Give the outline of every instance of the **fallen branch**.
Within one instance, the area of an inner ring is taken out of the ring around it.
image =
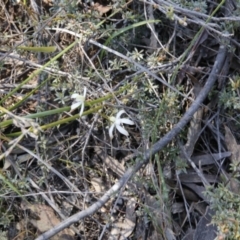
[[[152,148],[141,155],[134,155],[133,158],[138,156],[142,158],[142,160],[136,163],[133,167],[129,168],[116,184],[115,184],[95,203],[87,209],[77,213],[62,222],[50,230],[46,232],[39,236],[36,240],[44,240],[48,239],[64,229],[68,227],[72,224],[79,221],[84,218],[93,214],[105,204],[109,201],[111,197],[119,191],[134,175],[139,169],[146,165],[151,157],[158,152],[170,142],[186,125],[191,119],[193,115],[198,109],[212,88],[220,72],[226,58],[227,54],[227,46],[223,46],[221,45],[218,52],[214,65],[205,85],[202,89],[198,96],[191,106],[178,123],[175,127],[162,138],[152,146]]]

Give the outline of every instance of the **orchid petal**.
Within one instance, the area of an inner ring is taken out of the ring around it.
[[[121,121],[119,122],[130,125],[135,125],[135,123],[134,122],[127,118],[122,118],[118,120]]]
[[[88,88],[84,87],[84,93],[83,94],[85,100],[86,96],[87,89]]]
[[[71,96],[71,98],[76,99],[78,98],[79,94],[75,93],[74,92]]]
[[[81,117],[84,110],[84,103],[82,103],[80,113],[79,112],[80,117]]]
[[[123,113],[126,113],[125,110],[121,110],[117,113],[116,117],[113,117],[113,116],[109,118],[110,122],[113,123],[109,129],[109,135],[112,140],[113,136],[113,131],[115,126],[119,132],[120,133],[126,136],[129,136],[129,134],[127,130],[123,127],[123,124],[134,125],[135,123],[129,119],[127,118],[120,118]]]
[[[85,100],[84,96],[79,95],[76,99],[75,97],[75,101],[82,102],[86,101]]]
[[[113,132],[115,125],[116,124],[112,124],[109,129],[109,134],[111,141],[113,137]]]
[[[74,102],[71,106],[71,110],[75,109],[81,105],[83,103],[81,102]]]
[[[116,118],[116,119],[120,119],[121,115],[124,113],[126,113],[125,110],[121,110],[117,113]]]
[[[129,136],[129,133],[120,125],[116,125],[117,130],[122,134],[126,136]]]

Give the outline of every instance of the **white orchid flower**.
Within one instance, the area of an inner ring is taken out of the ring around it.
[[[134,125],[135,123],[129,119],[127,118],[120,118],[123,113],[127,113],[123,110],[122,110],[117,113],[116,117],[110,117],[110,120],[112,124],[109,129],[109,135],[111,140],[113,137],[113,131],[116,126],[116,129],[122,134],[126,136],[130,135],[129,134],[125,128],[124,129],[123,124]]]
[[[71,99],[75,99],[74,100],[71,106],[71,110],[75,109],[80,106],[81,106],[81,109],[79,113],[80,117],[82,114],[84,109],[84,105],[86,96],[87,89],[88,88],[84,87],[84,91],[83,95],[80,95],[76,93],[74,93],[71,95]]]

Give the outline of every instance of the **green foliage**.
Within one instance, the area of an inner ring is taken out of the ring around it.
[[[54,4],[52,8],[51,9],[52,13],[53,12],[59,11],[61,7],[63,7],[66,13],[71,14],[76,14],[77,12],[78,6],[77,8],[78,1],[76,0],[69,0],[71,1],[63,0],[58,0],[53,2]]]
[[[150,138],[149,134],[156,134],[155,139],[158,139],[166,133],[177,121],[180,114],[179,109],[180,111],[179,105],[180,107],[178,96],[178,94],[168,89],[163,93],[158,95],[157,90],[157,86],[150,78],[149,81],[145,81],[141,82],[143,91],[140,91],[136,97],[138,102],[138,104],[140,111],[139,118],[141,119],[143,139]],[[146,109],[146,103],[149,106],[153,106]]]
[[[239,194],[234,193],[230,190],[224,185],[222,184],[218,184],[220,185],[216,188],[211,187],[207,190],[206,194],[208,197],[211,203],[211,207],[215,212],[215,214],[212,219],[212,223],[217,225],[218,229],[218,237],[223,236],[224,236],[224,239],[239,239],[240,237],[240,225],[239,227],[240,219],[240,198]]]
[[[239,90],[240,84],[240,79],[239,75],[235,75],[231,80],[230,78],[230,82],[228,85],[222,92],[220,96],[220,101],[225,109],[230,109],[228,110],[235,109],[240,109],[240,97],[239,99],[240,94]]]
[[[20,180],[17,177],[17,176],[14,178],[12,178],[11,173],[7,171],[6,174],[7,176],[2,175],[2,173],[0,173],[0,180],[1,178],[0,185],[0,194],[1,196],[13,194],[18,196],[20,197],[22,196],[21,193],[25,193],[26,192],[28,187],[28,182],[27,184],[26,179]],[[4,197],[0,197],[0,213],[1,211],[0,218],[0,225],[3,225],[4,227],[9,226],[9,224],[15,219],[14,214],[9,207],[6,206],[6,202]]]
[[[186,8],[187,9],[192,10],[203,13],[207,13],[207,2],[203,0],[201,1],[195,1],[191,0],[193,1],[183,0],[173,0],[173,2],[174,2],[182,7]]]

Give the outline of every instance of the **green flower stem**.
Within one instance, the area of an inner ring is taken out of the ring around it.
[[[5,114],[12,114],[12,113],[3,107],[0,106],[0,111],[4,112],[2,113]]]
[[[21,116],[21,117],[33,119],[36,118],[40,118],[55,114],[60,113],[67,111],[71,110],[70,109],[70,107],[63,107],[65,108],[60,108],[56,109],[43,112],[36,113],[34,114],[30,114],[25,116]],[[0,129],[8,126],[12,124],[14,120],[10,119],[2,122],[0,122]],[[0,109],[1,111],[1,106]]]
[[[147,20],[143,21],[136,23],[133,24],[124,28],[119,29],[121,30],[115,31],[114,32],[105,42],[104,45],[107,46],[108,46],[111,41],[118,36],[129,30],[134,29],[137,27],[139,27],[146,24],[157,23],[161,21],[159,20]],[[105,51],[106,50],[102,49],[100,55],[100,59],[102,59],[105,53]]]
[[[62,124],[64,124],[77,119],[78,117],[79,119],[79,114],[75,114],[74,116],[69,117],[56,121],[52,123],[47,124],[39,127],[43,130],[44,130],[54,127],[56,127]],[[100,110],[101,108],[102,110],[102,106],[98,106],[100,107],[93,108],[88,110],[84,112],[83,112],[82,116],[88,115],[89,114],[94,113]],[[13,132],[15,133],[7,134],[5,135],[8,137],[16,137],[22,134],[22,132]],[[69,107],[68,107],[69,109],[71,108]]]
[[[85,106],[90,106],[90,107],[96,104],[101,104],[100,106],[93,108],[92,108],[87,111],[83,112],[82,116],[92,113],[94,113],[103,108],[102,103],[107,100],[113,98],[113,96],[120,93],[124,91],[128,88],[128,85],[113,93],[115,94],[109,94],[103,97],[99,98],[95,100],[90,100],[85,102]],[[43,112],[32,114],[27,115],[22,117],[34,119],[35,118],[40,118],[45,117],[51,115],[57,114],[70,111],[71,107],[67,106],[69,107],[58,108],[56,109]],[[58,126],[74,120],[78,118],[79,118],[79,114],[76,114],[76,115],[59,120],[52,123],[41,126],[42,131],[43,130]],[[13,120],[11,119],[1,122],[0,123],[0,129],[8,126],[12,124],[13,124]],[[23,133],[19,132],[13,132],[15,133],[8,134],[5,136],[12,137],[16,137],[21,135]],[[6,114],[10,112],[8,110],[1,107],[0,106],[0,110],[4,113],[1,115]],[[109,120],[109,119],[106,115],[102,114],[102,115],[105,119]],[[28,130],[32,131],[31,128]]]
[[[76,115],[63,119],[59,120],[55,122],[41,126],[41,129],[46,130],[44,129],[49,129],[49,128],[58,126],[58,125],[66,123],[74,120],[78,118],[79,118],[79,114],[74,114]],[[93,108],[83,112],[82,116],[88,115],[92,113],[95,113],[101,109],[102,109],[102,106],[97,106],[99,107]]]
[[[110,123],[110,121],[109,117],[102,113],[100,115],[105,119],[109,121]]]
[[[7,184],[9,188],[13,191],[19,196],[23,198],[25,200],[26,200],[25,198],[17,188],[3,175],[1,171],[0,174],[0,180],[6,184],[6,186]]]
[[[61,113],[70,111],[71,107],[62,107],[64,108],[59,108],[52,110],[27,115],[22,117],[34,119],[35,118],[42,118],[47,116]],[[113,96],[113,94],[109,94],[105,96],[97,99],[95,100],[91,100],[84,102],[85,106],[90,106],[90,107],[96,104],[99,104],[106,100],[111,99]],[[0,122],[0,129],[3,128],[4,128],[12,124],[14,120],[10,119],[5,121]],[[113,93],[116,95],[124,91],[128,88],[128,85],[115,92]],[[3,114],[8,113],[4,110],[1,110],[1,107],[0,110],[3,112],[0,116],[5,115]],[[102,109],[102,106],[101,107]]]

